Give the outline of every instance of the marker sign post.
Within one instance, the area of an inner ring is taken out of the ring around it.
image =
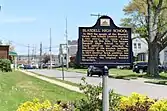
[[[107,67],[113,66],[128,65],[132,65],[132,57],[133,59],[132,48],[131,29],[132,28],[117,27],[114,23],[112,19],[108,16],[101,16],[97,21],[95,25],[91,27],[79,27],[79,31],[78,48],[78,54],[77,52],[78,60],[78,64],[83,65],[87,65],[87,66],[91,65],[99,67],[104,67],[103,80],[103,85],[106,85],[105,81],[108,76],[108,71],[105,69],[109,69]],[[106,104],[104,100],[103,102],[103,105],[107,104],[107,108],[102,110],[107,111],[108,111],[108,96],[106,97],[104,93],[103,95],[104,99],[107,99],[107,102]],[[107,90],[107,86],[103,86],[103,90]],[[105,91],[103,92],[107,92],[109,91]]]

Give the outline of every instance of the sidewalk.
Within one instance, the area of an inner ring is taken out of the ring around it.
[[[58,85],[59,86],[63,87],[69,90],[81,93],[84,93],[78,88],[80,87],[76,87],[65,83],[54,80],[41,76],[37,75],[27,71],[23,70],[18,70],[22,72],[23,72],[23,73],[37,78],[48,82],[54,84]]]

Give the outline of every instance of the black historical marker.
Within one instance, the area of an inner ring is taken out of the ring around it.
[[[79,27],[79,31],[78,48],[78,53],[77,55],[79,64],[84,65],[89,65],[102,66],[106,65],[108,66],[127,65],[131,65],[133,61],[132,60],[133,56],[132,51],[132,45],[131,32],[131,28],[118,27],[116,26],[111,18],[107,16],[103,16],[99,18],[96,23],[93,27]]]

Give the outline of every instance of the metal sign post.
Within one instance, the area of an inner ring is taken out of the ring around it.
[[[62,78],[64,81],[64,64],[63,61],[64,63],[63,58],[64,58],[62,54],[61,56],[62,68]]]
[[[104,66],[103,75],[102,82],[103,86],[102,99],[103,111],[109,111],[109,92],[107,82],[108,84],[108,67],[106,66]]]

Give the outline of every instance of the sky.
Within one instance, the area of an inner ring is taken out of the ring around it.
[[[65,26],[66,28],[65,22],[67,17],[68,40],[78,40],[78,27],[85,27],[83,26],[90,27],[96,23],[97,17],[93,16],[90,16],[90,14],[98,14],[107,15],[111,17],[114,21],[118,27],[120,23],[120,19],[124,17],[123,7],[129,3],[129,0],[72,0],[0,0],[1,9],[0,14],[0,40],[4,40],[6,41],[10,40],[15,47],[16,52],[19,54],[28,54],[28,43],[30,46],[30,54],[34,46],[36,46],[36,53],[39,54],[39,50],[40,42],[42,42],[43,46],[43,52],[48,52],[50,34],[48,33],[51,27],[52,47],[53,55],[58,53],[59,44],[65,43]]]

